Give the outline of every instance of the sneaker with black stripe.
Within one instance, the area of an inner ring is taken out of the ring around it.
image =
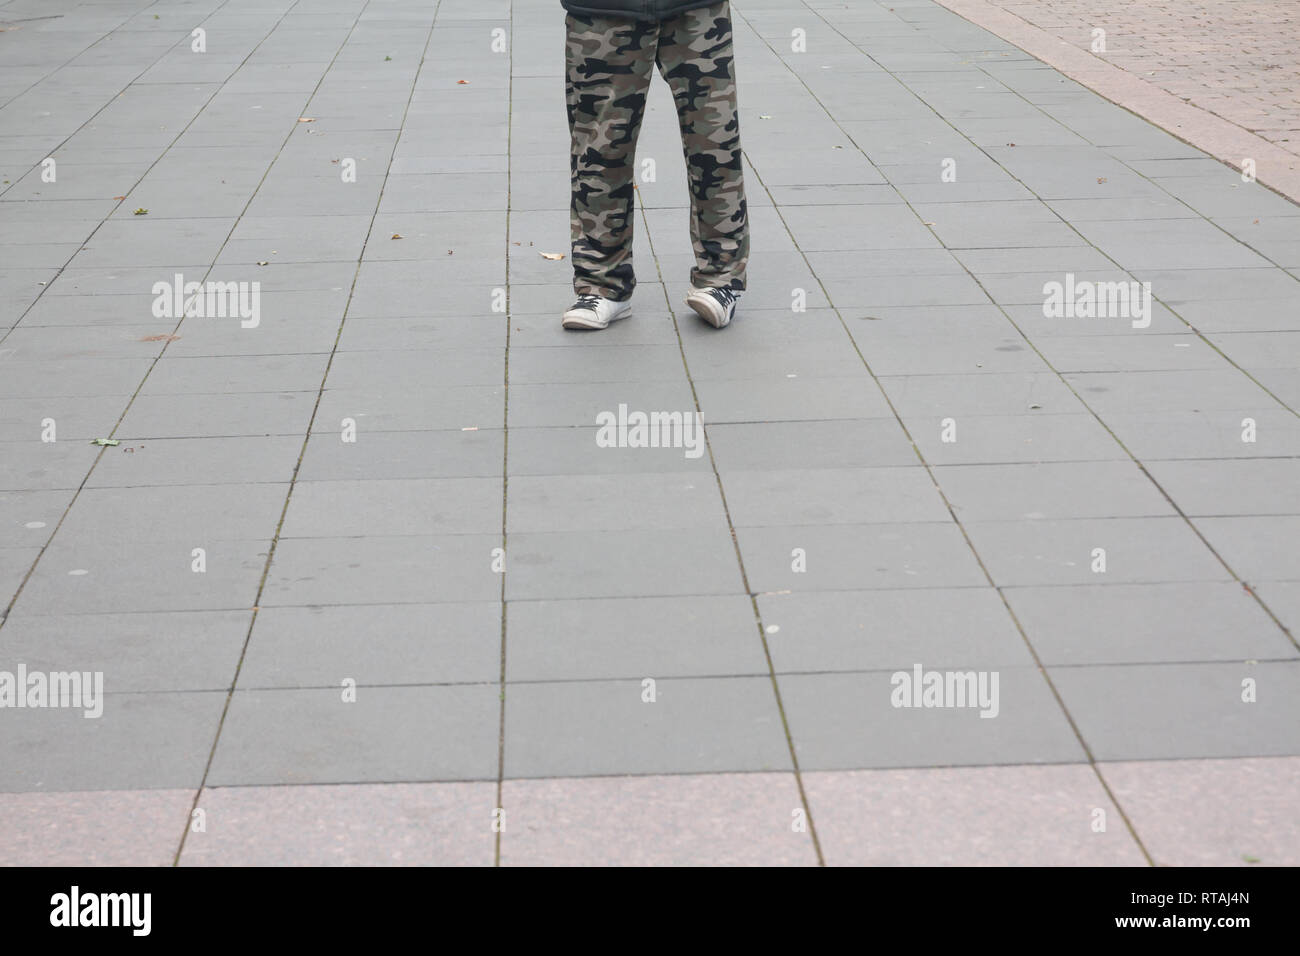
[[[686,299],[686,303],[706,322],[716,328],[723,328],[731,322],[735,314],[740,293],[729,288],[719,287],[692,288]]]
[[[630,300],[618,301],[587,293],[579,294],[574,304],[562,315],[562,328],[572,329],[598,330],[607,328],[612,321],[631,315]]]

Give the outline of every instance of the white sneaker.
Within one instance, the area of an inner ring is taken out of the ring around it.
[[[604,329],[613,321],[629,316],[631,312],[630,300],[617,301],[592,294],[580,294],[577,300],[563,316],[562,325],[564,329],[578,329],[597,330]]]
[[[723,328],[729,324],[735,314],[740,293],[728,288],[712,287],[714,288],[692,288],[686,299],[686,303],[704,320],[716,328]]]

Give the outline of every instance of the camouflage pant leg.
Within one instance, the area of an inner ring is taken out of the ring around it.
[[[617,18],[568,14],[567,19],[567,103],[571,140],[571,237],[575,292],[593,293],[621,301],[630,297],[635,285],[632,257],[634,217],[634,169],[635,149],[653,69],[659,24]]]
[[[724,1],[689,11],[662,23],[658,49],[658,64],[672,91],[678,111],[691,193],[691,231],[696,261],[691,278],[692,286],[745,289],[749,236],[742,163],[734,65],[733,34],[728,2]]]

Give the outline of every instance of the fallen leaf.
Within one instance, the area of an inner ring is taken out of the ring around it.
[[[565,259],[565,254],[559,253],[540,253],[541,256],[546,259],[556,261]]]
[[[115,200],[123,200],[127,197],[123,196],[116,196],[112,198]]]
[[[119,440],[103,438],[96,438],[91,443],[98,446],[107,446],[112,447],[120,444]]]
[[[258,261],[256,264],[259,266],[265,266],[269,265],[269,261],[268,261],[262,260],[264,261]]]
[[[1098,177],[1096,181],[1099,184],[1103,184],[1107,182],[1107,178],[1103,177]]]
[[[138,208],[134,211],[134,215],[140,216],[141,215],[148,215],[148,209],[142,207]]]
[[[771,114],[761,114],[759,118],[765,120],[769,120],[773,118]]]
[[[160,334],[156,335],[148,336],[139,339],[143,342],[149,342],[164,341],[169,342],[177,340],[181,337],[174,334]]]
[[[469,81],[465,80],[459,80],[457,85],[469,85]]]
[[[393,240],[399,240],[405,238],[401,234],[395,233],[390,237]]]
[[[310,123],[315,122],[315,119],[310,117],[300,117],[298,120],[299,123]]]

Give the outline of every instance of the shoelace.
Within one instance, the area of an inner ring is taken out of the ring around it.
[[[595,309],[598,305],[600,301],[600,297],[596,295],[584,293],[585,294],[579,294],[577,300],[574,305],[575,309],[581,308],[586,309]]]
[[[710,290],[711,294],[722,303],[725,307],[730,308],[736,301],[736,295],[730,288],[722,287],[715,287]]]

